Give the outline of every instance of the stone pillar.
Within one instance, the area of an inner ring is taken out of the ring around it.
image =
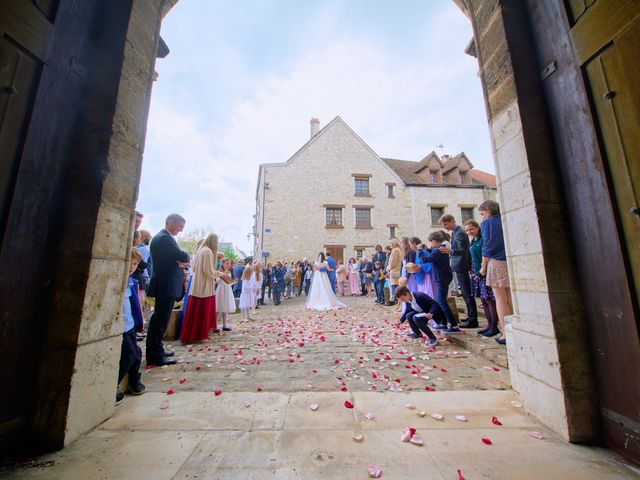
[[[566,213],[550,125],[527,14],[524,3],[517,0],[469,0],[460,5],[471,18],[488,116],[498,183],[498,198],[501,208],[515,314],[507,318],[507,345],[512,383],[524,400],[525,408],[550,428],[572,442],[593,441],[597,431],[596,398],[588,349],[587,328],[584,322],[570,239],[567,231]]]

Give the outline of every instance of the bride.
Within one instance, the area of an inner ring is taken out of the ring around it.
[[[328,264],[325,260],[325,255],[321,251],[314,265],[314,272],[312,278],[310,291],[306,303],[306,308],[314,310],[320,310],[324,311],[342,308],[346,308],[346,305],[339,301],[332,289],[327,273]]]

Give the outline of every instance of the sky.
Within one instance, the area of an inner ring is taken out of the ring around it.
[[[379,156],[418,161],[431,152],[454,154],[464,151],[476,168],[495,173],[477,61],[463,52],[472,35],[471,24],[451,0],[180,0],[163,21],[161,34],[171,51],[166,58],[157,60],[156,67],[159,76],[153,88],[139,197],[136,209],[145,215],[141,228],[157,233],[169,213],[180,213],[188,221],[184,232],[203,231],[215,233],[251,255],[253,218],[259,164],[287,161],[309,138],[309,119],[318,116],[321,128],[339,115]]]

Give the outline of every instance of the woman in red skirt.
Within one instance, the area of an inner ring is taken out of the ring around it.
[[[180,340],[185,344],[190,343],[207,341],[211,328],[217,334],[216,315],[215,292],[217,272],[215,268],[218,248],[218,236],[210,233],[196,252],[192,263],[193,267],[191,288],[189,294]]]

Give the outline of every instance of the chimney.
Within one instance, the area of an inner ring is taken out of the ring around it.
[[[313,138],[318,132],[320,128],[320,122],[318,118],[312,117],[310,121],[310,137]]]

